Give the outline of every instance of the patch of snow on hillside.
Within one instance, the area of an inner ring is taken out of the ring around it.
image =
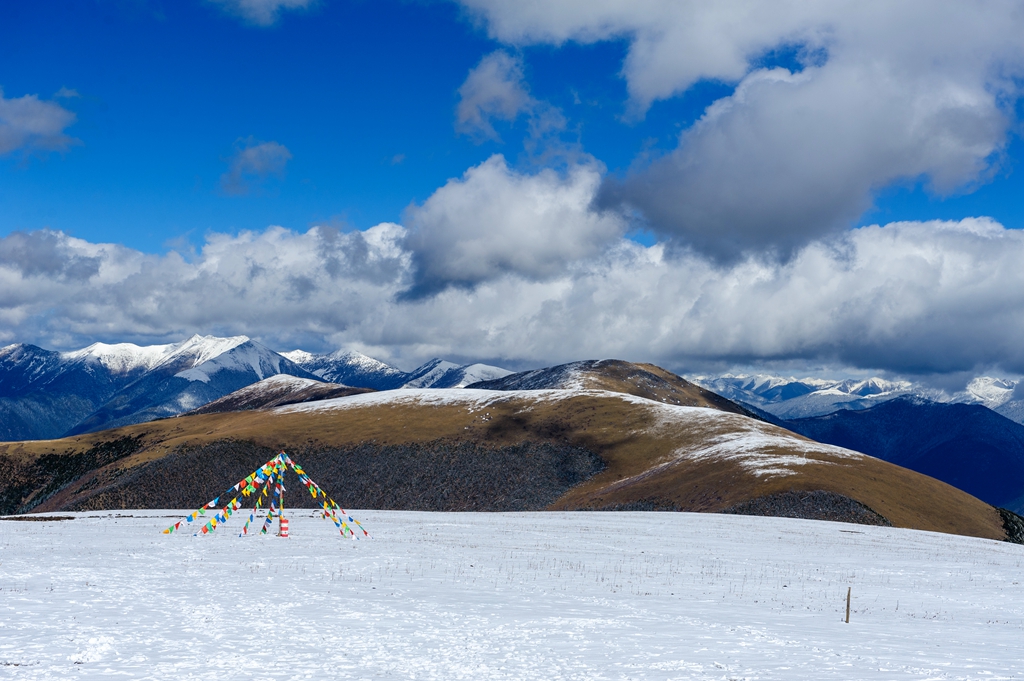
[[[724,433],[709,438],[705,445],[696,450],[679,451],[686,459],[697,460],[710,458],[735,461],[755,475],[776,477],[797,474],[791,467],[811,464],[832,464],[813,458],[807,459],[807,454],[817,454],[850,459],[862,458],[866,455],[842,448],[820,444],[782,433],[751,429]],[[789,453],[781,453],[775,450],[788,450]]]
[[[361,394],[314,402],[278,407],[272,413],[320,413],[335,410],[376,407],[386,405],[461,406],[472,412],[504,402],[523,404],[529,410],[539,403],[566,400],[582,396],[617,399],[647,410],[655,420],[647,429],[654,434],[673,427],[687,433],[702,432],[704,443],[698,448],[680,448],[673,459],[660,465],[671,465],[685,458],[692,460],[714,458],[735,461],[757,476],[777,476],[795,474],[789,467],[810,464],[826,464],[830,462],[807,458],[808,453],[841,458],[860,458],[865,455],[853,451],[808,440],[771,425],[740,415],[708,408],[673,405],[619,392],[599,390],[566,390],[562,389],[499,391],[467,388],[460,390],[434,389],[411,389]]]
[[[415,404],[429,406],[463,406],[471,410],[482,408],[498,402],[524,398],[524,393],[515,392],[469,389],[456,390],[421,388],[402,389],[359,394],[306,403],[282,406],[274,409],[272,413],[315,413],[339,410],[373,407],[388,405],[398,406]],[[536,393],[554,393],[559,398],[565,398],[563,391],[530,391],[525,394],[525,398],[537,397]]]
[[[160,535],[176,513],[165,511],[86,512],[62,522],[0,522],[2,605],[0,667],[9,678],[32,680],[111,677],[161,679],[438,679],[544,681],[579,679],[733,679],[845,681],[1020,678],[1024,649],[1024,600],[1018,597],[1023,546],[944,534],[816,521],[690,513],[493,513],[353,512],[375,537],[357,542],[341,540],[333,526],[305,510],[290,510],[290,538],[258,535],[240,538],[241,512],[211,536]],[[847,588],[853,589],[850,624],[844,623]]]
[[[683,460],[717,459],[734,461],[757,476],[783,476],[796,474],[790,467],[811,464],[829,464],[830,462],[807,457],[808,454],[821,454],[829,457],[849,459],[864,458],[863,454],[850,450],[809,440],[772,425],[736,414],[706,408],[672,405],[620,393],[606,393],[648,409],[656,415],[656,422],[649,430],[656,432],[667,427],[680,427],[684,432],[701,434],[702,446],[679,448],[670,459],[640,475],[646,476],[659,469],[673,465]]]
[[[322,381],[298,377],[287,374],[277,374],[235,391],[232,395],[239,396],[252,396],[271,393],[297,392],[316,385],[325,385]]]

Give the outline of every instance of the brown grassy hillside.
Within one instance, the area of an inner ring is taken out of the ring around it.
[[[55,489],[53,481],[37,511],[95,507],[194,506],[206,498],[176,499],[132,496],[131,490],[153,483],[159,473],[169,479],[187,474],[200,481],[227,476],[224,443],[233,443],[242,468],[281,447],[295,454],[311,475],[332,478],[321,481],[343,505],[400,508],[442,508],[446,484],[449,498],[475,494],[483,501],[472,508],[488,510],[487,499],[502,497],[509,501],[499,508],[602,509],[641,507],[718,512],[780,493],[822,491],[857,501],[896,526],[1000,539],[1006,536],[997,510],[943,483],[867,456],[813,442],[762,421],[716,409],[684,407],[603,390],[482,391],[469,389],[388,391],[260,411],[186,416],[57,441],[0,444],[0,468],[31,472],[39,461],[94,454],[110,442],[136,442],[135,449]],[[515,447],[524,447],[533,460],[517,457]],[[472,485],[455,486],[463,471]],[[577,472],[559,478],[558,466]],[[599,465],[586,464],[588,453],[599,459]],[[387,496],[393,489],[406,489],[404,494]],[[515,493],[529,497],[516,505]],[[446,466],[460,475],[444,475]]]

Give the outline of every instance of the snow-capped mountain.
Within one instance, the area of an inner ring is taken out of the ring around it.
[[[0,440],[51,438],[140,422],[187,411],[269,376],[285,373],[312,379],[317,378],[275,352],[244,336],[225,338],[197,335],[179,343],[147,346],[128,343],[110,344],[96,343],[80,350],[61,352],[45,350],[32,345],[20,344],[0,348]]]
[[[976,378],[969,383],[964,391],[955,394],[949,401],[970,404],[980,404],[1020,424],[1024,424],[1024,382],[1011,379],[1003,379],[986,376]]]
[[[513,373],[503,368],[482,364],[460,365],[440,359],[433,359],[410,372],[404,372],[397,368],[357,352],[339,351],[331,354],[319,355],[299,350],[280,353],[303,368],[325,380],[350,386],[384,390],[399,388],[461,388],[478,381],[496,379]]]
[[[31,345],[19,344],[0,348],[0,439],[48,438],[60,436],[93,412],[116,393],[142,376],[165,355],[171,346],[153,346],[145,348],[130,344],[107,345],[95,344],[82,350],[64,353],[46,350]]]
[[[347,386],[383,390],[406,387],[459,388],[476,381],[499,378],[509,374],[508,370],[482,364],[460,365],[435,359],[409,373],[357,352],[338,352],[320,355],[298,350],[280,354],[245,336],[221,337],[195,335],[179,343],[144,346],[127,343],[95,343],[80,350],[57,352],[22,343],[0,348],[0,440],[47,439],[144,422],[187,412],[275,375],[289,375],[312,381],[340,384],[330,390],[344,390]],[[323,392],[317,387],[310,394]]]
[[[863,380],[831,380],[816,378],[788,378],[764,375],[727,375],[719,377],[698,376],[691,378],[694,382],[727,398],[751,405],[784,419],[811,417],[848,409],[865,409],[888,400],[904,395],[916,393],[913,385],[906,381],[892,381],[875,377]]]
[[[339,351],[328,354],[315,354],[300,350],[280,353],[282,356],[325,381],[344,384],[349,386],[370,388],[376,390],[385,390],[401,387],[408,379],[406,373],[390,365],[357,352]]]
[[[895,381],[875,377],[862,380],[832,380],[817,378],[801,378],[760,375],[726,375],[720,377],[708,376],[690,377],[695,383],[735,401],[750,405],[783,419],[794,419],[815,417],[843,410],[864,410],[902,396],[913,396],[940,403],[979,404],[1020,424],[1024,424],[1024,383],[1015,380],[984,376],[976,377],[961,391],[952,394],[904,381]]]
[[[499,367],[478,363],[459,367],[455,370],[450,370],[434,383],[432,387],[447,387],[462,388],[474,383],[482,381],[496,380],[512,374],[513,372]]]
[[[1014,394],[1018,381],[1002,379],[985,376],[974,378],[967,386],[964,391],[955,394],[951,401],[970,404],[982,404],[987,407],[994,410],[1013,400]]]
[[[439,359],[433,359],[411,372],[402,388],[463,388],[470,384],[486,380],[494,380],[511,374],[512,372],[501,368],[483,364],[459,365]]]
[[[285,374],[316,380],[315,376],[269,348],[244,336],[225,338],[193,336],[168,352],[165,357],[141,378],[117,393],[98,409],[69,430],[67,434],[77,434],[143,422],[184,413],[272,375]]]
[[[147,370],[151,369],[160,363],[179,346],[174,344],[145,346],[140,346],[129,343],[109,344],[95,343],[85,348],[75,351],[60,353],[62,358],[70,363],[79,362],[85,363],[95,362],[115,374],[124,374],[139,370]]]

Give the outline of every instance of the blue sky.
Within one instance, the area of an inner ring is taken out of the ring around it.
[[[285,14],[272,26],[253,25],[209,2],[99,2],[6,4],[0,30],[3,53],[0,82],[8,98],[32,94],[48,100],[63,86],[81,95],[59,101],[79,118],[67,131],[77,142],[64,152],[10,154],[0,162],[0,233],[50,228],[93,241],[112,241],[157,253],[185,238],[199,246],[206,231],[231,232],[276,224],[299,230],[324,222],[363,230],[385,220],[399,222],[409,202],[422,202],[439,186],[499,150],[515,164],[528,165],[522,146],[525,124],[498,124],[502,140],[479,143],[454,131],[457,90],[472,67],[500,45],[458,7],[447,3],[336,1]],[[590,45],[529,46],[521,50],[531,94],[564,110],[569,124],[564,136],[604,163],[611,173],[624,173],[642,152],[667,151],[711,102],[734,91],[735,83],[707,80],[668,100],[656,102],[643,120],[623,121],[628,92],[620,72],[627,45],[622,39]],[[913,180],[882,189],[861,222],[992,216],[1007,227],[1022,228],[1022,173],[1014,172],[1022,147],[1015,137],[1005,161],[992,179],[946,196],[928,192]],[[256,182],[244,196],[226,194],[219,183],[239,139],[282,143],[293,154],[282,176]],[[787,55],[768,54],[761,63],[788,63]]]
[[[520,153],[522,130],[502,130],[506,143],[476,143],[454,132],[455,93],[472,67],[496,46],[450,5],[391,2],[327,2],[310,11],[287,14],[272,27],[251,25],[208,3],[102,2],[25,4],[0,24],[5,51],[2,87],[9,98],[33,93],[47,99],[64,86],[82,95],[60,103],[79,117],[66,132],[80,141],[63,153],[10,154],[2,163],[2,231],[54,228],[86,239],[115,241],[151,252],[163,251],[166,242],[186,236],[199,241],[206,230],[262,229],[273,223],[300,230],[327,221],[363,229],[384,221],[398,221],[409,202],[424,200],[439,186],[499,149]],[[603,137],[614,130],[621,140],[608,148],[610,163],[627,165],[639,140],[651,134],[615,122],[623,106],[624,87],[614,75],[622,47],[607,45],[581,50],[537,50],[537,92],[571,102],[573,88],[587,98],[578,121],[601,148]],[[284,177],[258,183],[244,197],[225,194],[219,184],[238,139],[277,140],[292,152]]]
[[[925,2],[803,5],[740,1],[724,4],[554,0],[544,3],[328,0],[91,0],[75,3],[6,3],[0,13],[0,338],[66,348],[95,340],[157,342],[192,333],[246,333],[280,347],[353,348],[407,364],[436,354],[525,366],[592,355],[656,361],[674,368],[724,370],[734,366],[829,367],[896,374],[959,376],[981,371],[1024,372],[1024,352],[1014,349],[1024,318],[1016,263],[1024,253],[1021,156],[1022,11],[1011,2],[933,9]]]

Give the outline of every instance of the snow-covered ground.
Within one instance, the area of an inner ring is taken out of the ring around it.
[[[0,522],[0,677],[17,679],[120,678],[143,679],[840,679],[1014,679],[1024,677],[1024,547],[977,539],[902,530],[808,521],[674,513],[564,513],[454,514],[375,511],[357,514],[375,538],[356,542],[339,538],[333,524],[295,510],[290,538],[236,536],[238,518],[210,537],[159,534],[173,520],[168,512],[124,511],[119,514],[85,513],[63,522]],[[851,624],[842,622],[848,585],[853,593]]]

